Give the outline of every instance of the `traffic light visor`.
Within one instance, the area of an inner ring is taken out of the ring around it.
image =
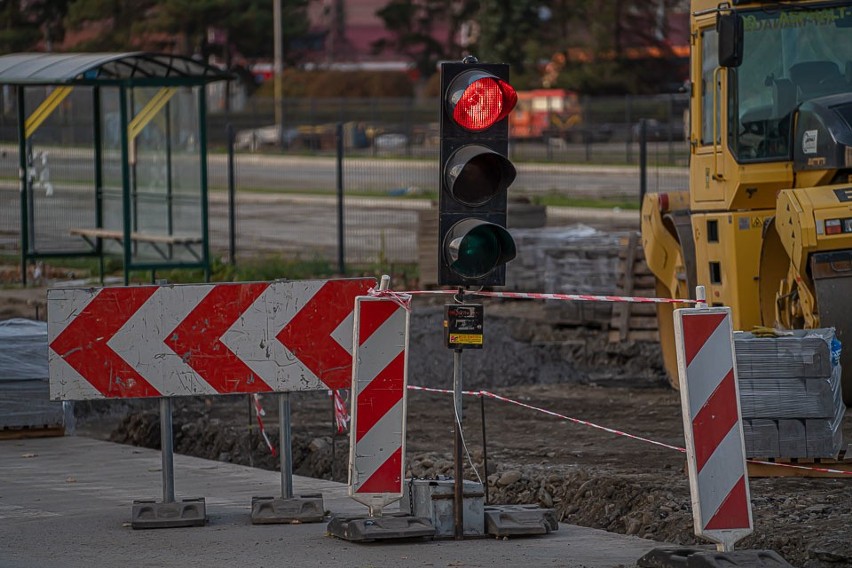
[[[506,229],[498,225],[475,219],[465,219],[455,224],[448,233],[444,245],[444,249],[450,268],[456,273],[465,278],[474,279],[483,278],[500,266],[513,259],[516,255],[516,249],[514,241]]]
[[[471,70],[459,74],[450,84],[447,94],[447,103],[454,122],[463,128],[475,132],[486,130],[507,116],[517,102],[517,95],[515,90],[509,83],[481,70]]]
[[[486,203],[501,192],[505,192],[514,180],[516,176],[516,170],[514,166],[507,158],[496,152],[483,146],[473,144],[464,146],[453,153],[445,166],[444,179],[447,187],[454,199],[466,205],[473,206],[480,206]]]

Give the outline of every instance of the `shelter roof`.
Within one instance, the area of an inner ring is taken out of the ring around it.
[[[173,85],[200,84],[233,78],[229,73],[192,58],[180,55],[143,52],[126,52],[122,53],[19,53],[0,56],[0,84],[17,85],[55,85],[142,84],[166,86]]]

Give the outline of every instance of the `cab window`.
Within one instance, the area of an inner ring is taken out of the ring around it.
[[[715,83],[715,72],[718,67],[718,35],[715,29],[706,29],[701,34],[702,72],[701,84],[702,112],[701,132],[700,141],[702,145],[713,145],[714,117],[714,111],[716,115],[715,121],[716,125],[716,144],[720,143],[721,127],[720,109],[721,105],[721,94],[720,85]],[[716,103],[714,108],[714,89],[716,94]]]

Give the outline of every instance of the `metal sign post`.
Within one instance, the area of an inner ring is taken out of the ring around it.
[[[454,412],[455,416],[454,425],[454,536],[456,540],[464,539],[463,490],[462,436],[461,429],[462,407],[462,349],[458,348],[453,351],[454,366],[453,383]]]
[[[445,338],[447,347],[453,349],[453,370],[454,437],[454,538],[460,540],[464,538],[464,497],[462,424],[463,374],[462,354],[464,349],[481,349],[483,345],[483,332],[484,310],[482,304],[464,304],[464,287],[459,287],[458,293],[455,297],[456,304],[445,304]]]
[[[163,499],[160,503],[153,500],[134,500],[132,504],[131,527],[135,529],[167,528],[178,527],[203,526],[206,522],[206,503],[204,498],[183,499],[179,501],[175,500],[174,479],[172,401],[170,397],[164,397],[159,400],[160,416]]]
[[[174,486],[173,442],[172,413],[171,398],[165,397],[160,400],[161,447],[163,490],[163,503],[173,503],[175,499]]]
[[[482,349],[484,342],[484,305],[464,303],[464,288],[460,288],[455,298],[456,304],[446,304],[444,325],[446,345],[453,350],[454,369],[453,378],[454,412],[454,472],[453,495],[453,537],[459,541],[466,536],[479,536],[490,534],[499,537],[546,534],[559,529],[553,509],[544,509],[534,506],[501,505],[497,506],[487,506],[487,488],[477,483],[463,481],[463,462],[464,442],[462,430],[463,371],[462,358],[464,349]],[[483,445],[485,444],[484,405],[482,409]],[[487,459],[484,466],[487,473]],[[486,501],[478,501],[484,497]]]
[[[252,501],[252,508],[251,519],[253,524],[286,524],[320,522],[324,517],[324,505],[321,493],[302,494],[294,497],[292,469],[293,462],[292,455],[292,440],[290,392],[285,391],[278,394],[279,426],[279,451],[281,482],[281,497],[253,496]]]
[[[292,463],[291,409],[289,392],[284,392],[279,394],[279,437],[280,459],[280,466],[282,485],[282,498],[288,499],[293,497]]]

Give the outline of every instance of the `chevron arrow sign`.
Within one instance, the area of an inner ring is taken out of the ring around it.
[[[203,285],[148,286],[93,289],[53,289],[48,291],[48,328],[50,391],[52,400],[73,400],[296,391],[347,388],[351,382],[354,300],[376,285],[375,279],[345,279],[337,280]]]

